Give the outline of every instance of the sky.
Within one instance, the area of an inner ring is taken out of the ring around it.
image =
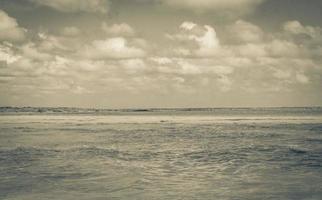
[[[0,106],[84,107],[91,108],[206,107],[260,107],[301,106],[322,106],[322,1],[317,0],[128,0],[0,0]]]

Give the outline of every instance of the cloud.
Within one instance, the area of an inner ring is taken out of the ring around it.
[[[25,39],[25,29],[24,29],[20,27],[19,26],[16,20],[17,19],[11,18],[13,17],[8,16],[8,14],[2,10],[0,10],[0,41],[10,41],[14,42],[21,41]]]
[[[151,61],[156,63],[160,65],[165,65],[173,63],[172,59],[165,57],[151,57],[150,59]]]
[[[35,43],[39,51],[48,53],[53,54],[59,54],[59,55],[77,51],[83,45],[82,36],[79,29],[75,27],[66,27],[61,30],[60,35],[56,35],[45,32],[40,32],[36,35],[36,39]]]
[[[270,56],[277,57],[297,57],[306,56],[306,54],[305,49],[300,47],[296,44],[290,41],[277,39],[275,39],[270,42],[270,43],[266,45],[266,49]]]
[[[226,1],[220,0],[197,0],[199,1],[193,0],[161,0],[161,2],[171,6],[198,11],[212,11],[225,12],[229,12],[234,11],[234,14],[240,13],[239,14],[247,12],[253,8],[257,5],[263,2],[265,0],[224,0]]]
[[[108,26],[104,21],[102,24],[102,28],[104,32],[110,35],[117,36],[133,36],[135,33],[134,29],[129,25],[125,23],[118,24],[114,24],[110,26]]]
[[[300,36],[302,35],[308,37],[308,39],[311,39],[315,41],[313,42],[322,42],[322,28],[320,27],[306,26],[302,25],[299,21],[287,21],[283,26],[284,31],[292,35],[296,36]],[[302,38],[298,40],[305,41],[304,38]]]
[[[202,24],[191,21],[186,21],[177,24],[177,29],[169,34],[164,38],[157,38],[165,35],[161,33],[154,38],[137,38],[134,29],[126,23],[106,25],[102,27],[98,26],[99,34],[79,34],[78,28],[71,26],[60,28],[61,32],[43,32],[37,33],[27,42],[22,44],[0,43],[0,91],[9,91],[13,94],[20,95],[37,90],[40,94],[57,95],[71,95],[75,94],[85,96],[112,94],[119,94],[122,98],[128,94],[140,96],[148,93],[152,96],[162,97],[171,94],[175,97],[206,97],[212,99],[211,95],[231,95],[233,99],[236,93],[252,94],[252,95],[289,93],[302,91],[298,88],[312,89],[321,83],[321,62],[320,57],[315,57],[322,48],[322,43],[314,39],[315,47],[308,43],[303,43],[302,36],[312,39],[311,35],[318,39],[319,27],[311,27],[315,30],[299,23],[285,25],[276,33],[265,32],[257,25],[241,19],[231,24],[220,27]]]
[[[7,63],[5,64],[10,64],[16,61],[21,57],[17,55],[16,55],[13,50],[12,51],[11,45],[7,45],[1,44],[0,47],[0,61]]]
[[[205,25],[201,26],[192,22],[185,22],[181,24],[179,32],[174,34],[167,34],[166,36],[176,46],[172,50],[173,58],[169,53],[169,58],[159,57],[153,59],[161,73],[179,74],[182,76],[194,76],[207,78],[206,84],[211,84],[211,79],[216,80],[216,83],[220,90],[224,92],[239,87],[243,90],[251,92],[272,92],[289,91],[297,85],[308,85],[313,84],[313,78],[315,73],[321,73],[321,69],[319,66],[320,61],[313,58],[321,48],[322,44],[318,39],[320,28],[300,25],[296,23],[290,26],[283,27],[283,30],[274,34],[270,33],[264,33],[260,27],[247,21],[238,20],[227,28],[225,37],[230,34],[228,43],[220,39],[216,33],[215,28]],[[300,34],[306,34],[316,42],[312,43],[304,43],[299,38],[294,39],[292,35],[297,35]],[[218,77],[209,78],[214,74]]]
[[[248,43],[235,46],[230,46],[231,51],[235,52],[237,55],[247,57],[253,58],[260,57],[281,57],[286,58],[305,57],[308,53],[305,47],[301,47],[297,45],[297,44],[287,40],[277,39],[277,38],[266,42],[258,43]]]
[[[132,59],[122,60],[118,63],[125,69],[125,72],[127,72],[131,74],[139,72],[141,72],[146,69],[147,69],[147,67],[145,63],[142,59],[134,58],[136,59]]]
[[[236,40],[237,42],[244,43],[255,43],[262,42],[264,35],[264,34],[260,27],[257,26],[253,24],[243,20],[237,20],[233,25],[228,28],[228,31],[231,36],[232,40]]]
[[[214,28],[208,25],[203,26],[206,30],[203,36],[199,37],[195,37],[195,39],[197,42],[199,46],[199,48],[196,53],[196,54],[200,56],[204,56],[213,55],[219,47],[220,45],[219,39],[217,37],[216,30],[215,32]]]
[[[309,83],[309,79],[305,74],[301,73],[296,73],[296,77],[297,81],[303,84],[308,84]]]
[[[163,57],[157,57],[150,60],[153,63],[149,63],[153,66],[158,70],[158,74],[166,74],[163,76],[173,79],[168,81],[170,85],[178,92],[193,94],[197,92],[196,88],[200,87],[204,89],[203,87],[213,85],[210,87],[214,90],[219,90],[223,92],[229,91],[233,85],[231,78],[234,74],[235,69],[231,66],[218,64],[215,59],[209,59],[199,58],[195,59],[177,58],[173,58],[171,59]]]
[[[268,56],[266,49],[265,44],[256,44],[246,43],[248,44],[243,44],[236,46],[229,47],[236,53],[238,57],[239,56],[251,58],[262,57]]]
[[[211,59],[197,58],[193,59],[179,58],[172,58],[172,59],[164,57],[154,57],[149,60],[152,62],[151,65],[156,65],[158,70],[163,73],[172,74],[170,73],[185,75],[198,75],[205,74],[203,75],[209,74],[213,75],[224,76],[232,74],[234,72],[234,68],[229,66],[220,65],[220,64],[215,62],[215,60]]]
[[[87,57],[95,59],[109,59],[107,58],[119,59],[136,58],[143,57],[147,54],[146,53],[143,49],[137,47],[131,46],[129,44],[128,40],[122,37],[117,37],[113,38],[109,38],[105,40],[97,40],[93,41],[91,45],[85,47],[84,51],[82,51],[82,55],[83,54]]]
[[[194,50],[190,51],[184,48],[176,48],[175,51],[180,54],[189,56],[191,51],[193,53],[190,56],[195,56],[204,57],[211,56],[217,53],[218,53],[218,49],[220,48],[220,42],[217,36],[215,29],[211,26],[208,25],[200,26],[192,22],[184,22],[178,27],[180,28],[179,33],[175,34],[168,34],[165,36],[171,40],[178,41],[194,42],[195,43],[189,45],[190,49],[194,48],[194,45],[198,48],[192,49]]]
[[[309,26],[304,26],[298,21],[287,21],[289,22],[284,23],[283,27],[285,31],[289,32],[293,34],[305,34],[309,35],[313,37],[321,32],[321,28]]]
[[[273,76],[279,79],[285,79],[283,80],[287,79],[286,80],[290,78],[292,74],[291,74],[290,70],[283,70],[274,68],[273,71],[274,71]]]
[[[67,27],[63,28],[63,30],[61,32],[62,35],[69,37],[78,36],[81,32],[77,27],[71,26],[72,27]]]
[[[183,22],[180,27],[181,28],[187,30],[191,30],[198,25],[196,24],[195,23],[186,21],[187,22]]]
[[[24,57],[27,58],[34,60],[41,60],[46,61],[51,59],[52,57],[52,55],[42,52],[39,51],[34,43],[27,43],[21,47],[22,52]]]
[[[219,85],[220,90],[223,92],[227,92],[231,90],[232,84],[233,84],[231,79],[230,79],[226,76],[221,76],[217,81]]]
[[[103,13],[107,13],[109,8],[109,0],[28,0],[38,5],[50,7],[50,8],[63,12],[81,12],[81,11],[85,12],[89,12],[96,13],[94,12]]]

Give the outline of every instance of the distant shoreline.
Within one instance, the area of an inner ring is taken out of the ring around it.
[[[196,110],[217,109],[275,109],[292,108],[296,109],[297,108],[322,108],[322,106],[260,106],[250,107],[245,106],[239,107],[232,107],[234,106],[228,107],[155,107],[139,108],[141,107],[134,108],[136,107],[130,108],[98,108],[82,107],[78,107],[58,106],[57,107],[51,106],[48,107],[46,106],[0,106],[0,109],[36,109],[40,108],[47,109],[72,109],[93,110],[109,110],[113,111],[118,110],[136,110],[140,111],[153,110]]]
[[[111,109],[85,108],[69,107],[15,107],[7,106],[5,107],[0,107],[0,113],[31,113],[66,114],[96,114],[131,113],[168,113],[199,113],[197,112],[206,113],[229,114],[235,113],[244,114],[256,113],[261,114],[290,113],[309,113],[311,112],[319,114],[322,113],[322,107],[317,106],[307,107],[228,107],[206,108],[133,108]]]

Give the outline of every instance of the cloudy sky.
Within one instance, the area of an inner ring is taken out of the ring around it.
[[[0,0],[0,106],[65,106],[111,108],[146,107],[209,107],[280,106],[322,106],[322,0],[155,0]]]

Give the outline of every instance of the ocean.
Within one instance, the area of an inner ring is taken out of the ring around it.
[[[45,199],[58,200],[106,200],[200,200],[256,200],[261,199],[322,200],[322,108],[220,108],[198,109],[133,109],[113,110],[62,108],[18,108],[8,107],[0,109],[0,200],[41,200]]]

